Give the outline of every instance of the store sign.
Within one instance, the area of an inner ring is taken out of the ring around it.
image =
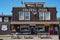
[[[4,31],[6,31],[8,29],[7,26],[8,25],[2,25],[2,26],[1,30]]]
[[[51,26],[50,25],[49,23],[47,23],[43,25],[47,26]]]
[[[47,11],[47,9],[38,9],[38,11]]]
[[[35,11],[37,10],[32,8],[30,9],[23,9],[23,11]]]
[[[30,26],[35,26],[37,24],[30,24]]]
[[[23,11],[37,11],[36,9],[32,8],[30,9],[23,9]],[[47,11],[47,9],[38,9],[38,11],[43,11]]]

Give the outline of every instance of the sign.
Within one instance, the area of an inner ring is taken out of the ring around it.
[[[35,26],[37,24],[30,24],[30,26]]]
[[[49,23],[47,23],[43,25],[47,26],[51,26],[50,25]]]
[[[28,9],[24,8],[26,9],[23,9],[23,11],[37,11],[37,10],[33,8]],[[38,9],[38,11],[47,11],[47,9],[45,9],[41,8],[43,9]]]
[[[36,9],[31,8],[29,9],[23,9],[23,11],[36,11]]]
[[[38,9],[38,11],[47,11],[47,9]]]
[[[6,31],[8,29],[7,26],[8,25],[2,25],[2,26],[1,30],[4,31]]]

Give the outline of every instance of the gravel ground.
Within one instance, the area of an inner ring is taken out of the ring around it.
[[[42,39],[35,35],[34,36],[32,35],[34,38],[33,39],[25,39],[24,36],[22,35],[23,36],[22,39],[11,39],[11,38],[7,38],[5,37],[5,38],[3,38],[3,40],[59,40],[59,36],[58,35],[51,35],[52,38],[51,39],[46,38],[46,39]],[[20,35],[21,36],[21,35]],[[26,35],[25,36],[26,36]],[[27,35],[28,36],[28,35]],[[0,38],[1,39],[1,38]]]

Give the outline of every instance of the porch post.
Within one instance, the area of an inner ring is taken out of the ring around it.
[[[15,30],[14,25],[12,25],[11,30],[14,34],[16,32],[16,28]]]

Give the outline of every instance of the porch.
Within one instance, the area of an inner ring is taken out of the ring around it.
[[[17,33],[23,35],[33,35],[31,34],[37,35],[41,33],[47,33],[53,35],[58,35],[59,33],[59,22],[11,22],[11,32],[13,33]]]

